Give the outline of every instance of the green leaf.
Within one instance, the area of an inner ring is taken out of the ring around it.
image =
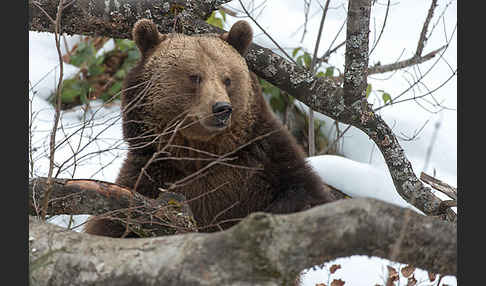
[[[101,100],[105,102],[109,100],[118,99],[120,98],[120,92],[122,89],[123,84],[121,80],[120,81],[116,81],[107,91],[102,93],[99,97]],[[115,97],[115,98],[112,97],[116,96]]]
[[[279,89],[268,82],[262,79],[260,83],[262,88],[262,92],[269,95],[274,96],[278,96],[280,95],[280,91]]]
[[[90,89],[89,87],[88,90],[88,91],[84,93],[81,93],[79,97],[80,97],[80,101],[84,104],[87,104],[89,102],[87,94],[89,93]]]
[[[292,56],[294,59],[297,54],[302,48],[300,47],[296,48],[295,48],[292,53]]]
[[[97,56],[93,64],[100,65],[102,65],[105,59],[105,55],[103,54],[98,56]]]
[[[70,64],[80,67],[83,63],[90,63],[94,61],[96,57],[96,50],[91,42],[86,42],[82,41],[79,45],[75,52],[71,57],[70,60]]]
[[[312,60],[312,59],[309,53],[305,52],[307,53],[304,53],[304,62],[306,67],[309,68],[310,68]]]
[[[63,86],[61,96],[61,101],[64,103],[70,103],[74,102],[79,98],[84,95],[85,97],[87,94],[89,89],[89,85],[85,82],[77,79],[67,79],[63,81]]]
[[[274,111],[279,111],[277,112],[283,113],[285,108],[285,103],[281,96],[272,96],[270,99],[270,105]]]
[[[100,65],[92,64],[88,67],[88,72],[89,76],[96,76],[102,74],[104,71],[104,67]]]
[[[226,23],[226,13],[221,9],[218,10],[218,11],[222,17],[224,23],[225,21]]]
[[[325,69],[327,70],[326,71],[325,75],[328,77],[332,77],[334,73],[334,67],[329,67]]]
[[[115,95],[121,91],[122,87],[123,86],[122,81],[117,81],[109,88],[108,93],[111,96]]]
[[[289,106],[290,106],[294,105],[295,99],[293,96],[288,95]]]
[[[128,60],[130,62],[136,62],[140,57],[140,51],[138,49],[132,48],[132,49],[128,51],[128,55],[126,60]]]
[[[302,55],[298,57],[297,57],[296,61],[298,66],[302,66],[304,65],[303,62],[303,55]]]
[[[124,52],[135,48],[135,45],[134,41],[126,39],[115,39],[115,45],[120,51]]]
[[[316,74],[316,77],[326,77],[326,74],[324,72],[320,71]]]
[[[388,102],[392,103],[392,101],[391,97],[389,93],[383,93],[382,96],[383,99],[385,104]]]
[[[121,69],[117,70],[117,71],[114,76],[116,76],[114,77],[121,80],[124,79],[126,75],[126,71],[124,69]]]
[[[371,93],[372,89],[372,85],[370,84],[368,84],[366,90],[366,98],[368,98],[370,93]]]
[[[213,11],[211,15],[206,21],[209,24],[220,28],[223,29],[223,19],[216,16],[216,11]]]

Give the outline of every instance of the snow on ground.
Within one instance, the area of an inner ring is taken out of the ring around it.
[[[56,163],[63,166],[63,170],[58,177],[87,178],[114,181],[122,162],[126,147],[122,141],[120,111],[117,105],[103,107],[102,102],[92,102],[89,110],[85,111],[80,108],[62,113],[62,130],[57,133],[57,140],[59,144],[67,134],[71,138],[59,147],[55,156]],[[456,148],[457,128],[455,111],[446,111],[441,115],[432,115],[419,110],[412,104],[404,104],[384,110],[381,114],[398,134],[408,134],[418,129],[428,120],[430,121],[416,140],[410,141],[400,141],[418,176],[424,168],[431,174],[435,168],[438,178],[452,185],[456,185]],[[345,136],[341,150],[348,159],[335,156],[321,156],[307,159],[324,180],[338,189],[344,190],[351,196],[367,196],[380,199],[403,206],[410,206],[395,191],[381,154],[365,134],[352,127]],[[29,92],[32,132],[31,139],[33,166],[29,166],[31,176],[46,176],[49,164],[47,156],[49,148],[49,136],[55,112],[46,100],[55,89],[59,76],[58,56],[55,47],[53,34],[29,32]],[[340,258],[325,265],[341,264],[342,268],[332,275],[331,280],[340,278],[346,281],[346,285],[367,285],[384,284],[387,264],[397,268],[401,265],[374,257],[354,256],[349,258]],[[261,17],[263,26],[271,29],[274,37],[290,46],[298,47],[298,41],[288,36],[288,30],[295,30],[295,23],[303,21],[296,14],[296,9],[287,9],[294,2],[282,1],[275,5],[272,12],[279,11],[285,21],[275,21],[270,17],[265,17],[265,11]],[[326,268],[322,270],[308,271],[304,276],[304,285],[314,285],[318,283],[327,283],[329,276]],[[440,119],[442,123],[437,133],[437,140],[441,144],[436,144],[426,169],[424,158],[435,125]],[[378,47],[374,55],[378,58],[391,58],[397,55],[396,47],[389,48],[391,52],[387,54],[380,52],[387,49],[385,32],[382,42],[382,47]],[[414,37],[417,31],[407,32],[406,28],[398,36],[388,40],[395,44],[401,42],[398,46],[407,46],[405,36]],[[455,80],[444,88],[444,93],[451,93],[446,102],[454,108],[456,103]],[[403,83],[380,81],[376,80],[389,92],[399,91],[395,85],[403,89]],[[325,28],[338,29],[343,19],[334,19],[330,16]],[[75,67],[64,63],[64,78],[68,78],[79,70]],[[332,136],[333,121],[320,113],[316,115],[325,120],[328,134]],[[58,216],[51,221],[64,226],[69,224],[69,216]],[[414,9],[414,5],[422,4],[417,1],[400,2],[400,9]],[[390,26],[406,14],[395,13],[392,6],[391,11],[393,17],[389,21]],[[455,277],[444,277],[443,284],[457,285]],[[426,279],[426,271],[416,271],[416,280]],[[66,36],[69,46],[78,41],[79,37]],[[83,222],[87,216],[75,216],[75,225]],[[314,40],[313,31],[309,31],[308,41]],[[109,42],[104,48],[109,49],[113,43]],[[229,25],[234,22],[232,18],[228,18]],[[433,38],[427,43],[432,46]],[[425,282],[417,285],[431,285]],[[265,41],[264,46],[272,46]],[[401,281],[401,285],[405,285],[407,281]],[[439,83],[443,78],[435,79]],[[310,21],[317,21],[318,16]],[[289,21],[293,16],[295,21]],[[258,31],[256,35],[262,37]],[[84,128],[82,122],[86,122]]]
[[[422,214],[422,212],[404,200],[396,191],[390,175],[388,171],[372,166],[372,165],[351,160],[344,157],[333,155],[321,155],[307,158],[307,160],[323,181],[337,189],[352,197],[365,197],[378,199],[387,202],[403,207],[408,207]]]

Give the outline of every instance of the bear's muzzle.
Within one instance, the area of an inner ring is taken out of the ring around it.
[[[212,110],[216,125],[220,125],[222,126],[226,125],[232,113],[232,107],[230,103],[226,102],[217,102],[212,106]]]

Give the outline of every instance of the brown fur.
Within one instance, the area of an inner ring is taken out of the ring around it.
[[[332,201],[333,197],[325,188],[324,184],[305,162],[303,152],[289,133],[275,117],[264,100],[256,76],[250,72],[242,56],[251,42],[252,34],[250,26],[244,21],[237,22],[228,33],[221,35],[188,36],[180,34],[161,35],[153,32],[156,26],[149,20],[141,20],[134,26],[133,37],[142,53],[142,58],[138,65],[131,70],[125,81],[125,90],[122,97],[124,137],[130,148],[117,180],[118,184],[134,189],[141,170],[151,158],[155,158],[141,176],[136,191],[150,198],[157,198],[160,188],[174,187],[172,191],[181,192],[188,200],[201,231],[213,231],[228,228],[252,212],[263,211],[274,213],[288,213],[303,210],[316,205]],[[230,102],[233,110],[227,124],[220,128],[213,128],[215,120],[211,108],[216,102]],[[86,228],[86,232],[99,235],[120,236],[124,232],[101,220],[90,220]],[[173,184],[199,171],[199,175],[175,188]],[[215,163],[216,156],[225,156],[226,161]],[[204,171],[200,172],[208,163],[212,165]]]

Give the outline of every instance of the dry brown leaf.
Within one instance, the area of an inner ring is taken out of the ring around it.
[[[324,283],[319,283],[314,286],[326,286],[326,284]]]
[[[417,281],[414,277],[413,275],[412,277],[408,278],[407,286],[415,286],[417,283]]]
[[[408,265],[401,269],[401,271],[402,275],[407,278],[414,273],[415,269],[416,269],[415,267],[411,265]]]
[[[330,269],[330,273],[333,274],[339,269],[341,268],[341,265],[337,264],[335,264],[331,266]]]
[[[340,279],[335,279],[331,282],[331,286],[343,286],[345,283],[346,282]]]
[[[390,266],[387,266],[388,272],[388,277],[391,281],[395,281],[399,279],[399,276],[397,270]]]
[[[428,272],[428,277],[430,281],[434,281],[436,278],[436,274],[434,273]]]

